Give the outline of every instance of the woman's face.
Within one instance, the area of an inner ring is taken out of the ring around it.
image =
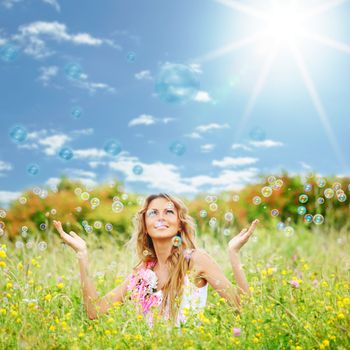
[[[162,197],[154,198],[150,203],[146,211],[145,217],[147,233],[153,238],[169,238],[175,236],[180,229],[180,221],[178,216],[178,212],[175,206],[172,202],[167,199]]]

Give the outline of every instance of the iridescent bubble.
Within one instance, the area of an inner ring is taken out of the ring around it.
[[[232,212],[226,212],[224,216],[224,219],[229,222],[231,222],[233,220],[234,216]]]
[[[48,195],[48,191],[44,189],[43,188],[39,196],[39,197],[43,199],[47,197]]]
[[[6,225],[5,224],[3,221],[0,221],[0,229],[4,229]]]
[[[279,188],[281,188],[283,185],[283,180],[281,179],[277,179],[275,183],[275,185]]]
[[[134,171],[132,172],[136,175],[139,175],[143,173],[143,167],[140,165],[135,165],[132,170]]]
[[[41,223],[39,227],[40,227],[40,230],[46,230],[47,226],[45,223]]]
[[[197,94],[199,90],[200,86],[198,75],[191,67],[186,65],[180,64],[176,64],[168,63],[163,66],[161,70],[156,79],[155,87],[155,91],[159,98],[165,102],[170,103],[185,103],[193,99]]]
[[[345,193],[341,193],[343,194],[340,194],[337,198],[339,202],[345,202],[347,199],[347,197]]]
[[[79,188],[75,188],[74,193],[78,196],[80,196],[82,192],[82,189],[78,187]]]
[[[27,173],[32,176],[36,176],[39,172],[39,166],[36,164],[29,164],[27,167]]]
[[[223,234],[226,236],[230,236],[231,232],[231,230],[227,228],[226,227],[223,231]]]
[[[32,190],[35,195],[39,196],[41,193],[41,188],[39,187],[34,187],[33,190]]]
[[[326,180],[322,178],[318,178],[316,181],[317,185],[319,188],[323,188],[326,184]]]
[[[1,227],[0,229],[0,236],[1,238],[4,234],[5,232]]]
[[[0,46],[0,57],[3,61],[8,62],[12,62],[16,60],[19,55],[19,47],[14,45],[10,43],[6,43],[6,44]]]
[[[113,201],[119,201],[120,200],[118,196],[114,196],[113,199]]]
[[[22,249],[24,247],[24,243],[21,241],[16,241],[15,246],[17,249]]]
[[[113,212],[117,213],[121,213],[119,212],[123,211],[124,207],[123,203],[119,201],[116,201],[112,203],[112,208]]]
[[[100,205],[100,199],[96,197],[95,197],[90,200],[90,204],[94,207],[96,207]]]
[[[328,189],[325,189],[324,194],[324,196],[328,199],[332,198],[334,195],[334,190],[330,188],[326,188]]]
[[[272,188],[268,186],[266,186],[262,188],[261,192],[264,197],[270,197],[272,193]]]
[[[275,183],[276,179],[276,177],[274,176],[270,176],[267,178],[267,182],[272,185],[273,184]]]
[[[274,217],[278,216],[279,214],[279,210],[277,209],[272,209],[271,211],[271,215]]]
[[[304,189],[306,192],[310,192],[312,189],[312,185],[310,184],[306,184],[304,185]]]
[[[92,233],[93,232],[93,228],[91,226],[87,225],[85,226],[84,227],[85,231],[88,233]]]
[[[135,52],[128,52],[126,58],[129,63],[131,63],[135,62],[136,58],[136,56]]]
[[[336,195],[337,196],[338,196],[345,193],[342,189],[338,189],[338,191],[337,189],[335,193]]]
[[[254,127],[254,128],[250,130],[249,134],[250,138],[254,141],[264,141],[266,137],[265,131],[262,128],[258,127]]]
[[[119,154],[122,150],[121,143],[120,145],[119,141],[111,139],[111,140],[106,141],[105,145],[104,143],[104,148],[105,152],[113,156],[115,156]]]
[[[65,66],[64,71],[67,78],[71,80],[78,80],[82,79],[84,75],[83,70],[80,64],[76,63],[70,63]]]
[[[256,243],[258,241],[258,237],[254,235],[251,237],[252,242]]]
[[[82,223],[82,225],[83,227],[88,226],[88,221],[87,220],[83,220]]]
[[[55,215],[57,213],[56,209],[51,209],[51,211],[50,211],[52,215]]]
[[[283,230],[285,236],[289,238],[290,237],[294,235],[294,228],[290,226],[286,226]]]
[[[90,196],[91,195],[87,192],[83,192],[80,196],[81,199],[85,201],[89,200]]]
[[[6,216],[7,215],[5,210],[4,209],[0,209],[0,218],[5,218]]]
[[[105,226],[105,230],[109,232],[113,230],[113,225],[111,223],[107,223]]]
[[[308,197],[306,194],[301,194],[299,197],[299,202],[303,204],[307,203],[309,198]]]
[[[277,225],[277,229],[279,230],[283,230],[285,226],[286,225],[282,222],[279,222]]]
[[[19,203],[23,205],[27,203],[27,198],[22,196],[22,197],[19,198]]]
[[[339,182],[335,182],[332,186],[332,188],[336,191],[340,189],[341,189],[341,184]]]
[[[82,108],[78,106],[73,106],[71,110],[71,114],[74,119],[80,119],[82,117],[83,113],[83,112]]]
[[[28,249],[32,249],[34,245],[34,242],[32,241],[28,241],[26,244],[26,248]]]
[[[128,194],[127,193],[123,193],[121,196],[122,200],[126,201],[128,198]]]
[[[218,209],[218,205],[215,203],[211,203],[209,206],[210,210],[212,211],[216,211]]]
[[[95,221],[94,223],[94,227],[97,229],[101,229],[102,227],[102,223],[99,221]]]
[[[252,202],[253,200],[253,204],[257,205],[261,204],[261,197],[257,196],[254,196]]]
[[[186,149],[186,146],[180,142],[176,141],[169,146],[169,150],[173,153],[179,156],[181,156],[185,153]]]
[[[241,197],[237,194],[236,194],[232,196],[232,200],[235,202],[238,202],[240,198]]]
[[[67,147],[62,147],[58,152],[58,156],[62,159],[66,161],[67,161],[73,158],[73,150],[71,148]]]
[[[212,217],[209,221],[209,226],[213,228],[214,227],[215,227],[217,223],[217,219],[214,217]]]
[[[200,217],[204,218],[207,217],[207,211],[205,210],[201,210],[200,213]]]
[[[47,243],[44,241],[40,241],[42,242],[39,242],[37,246],[40,251],[42,251],[46,250],[47,246]]]
[[[324,217],[320,214],[316,214],[313,218],[313,222],[318,225],[321,225],[324,221]]]
[[[9,135],[11,139],[14,143],[22,143],[27,140],[28,135],[27,130],[23,127],[18,125],[13,127],[12,127],[9,132]]]
[[[311,223],[313,220],[313,215],[309,214],[306,214],[304,217],[304,221],[307,223]]]
[[[297,213],[300,215],[305,215],[307,210],[306,207],[302,206],[299,206],[297,209]]]
[[[324,199],[323,197],[319,197],[318,199],[317,197],[317,203],[319,204],[323,204],[325,200]]]

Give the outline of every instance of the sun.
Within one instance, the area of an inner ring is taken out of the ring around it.
[[[271,7],[261,10],[262,1],[256,0],[258,6],[253,6],[237,0],[213,0],[216,2],[253,19],[261,24],[254,34],[237,40],[195,59],[191,61],[199,64],[212,60],[230,52],[252,45],[266,56],[260,62],[261,70],[255,80],[256,81],[246,107],[234,136],[235,141],[238,142],[241,133],[248,121],[273,65],[278,53],[282,49],[287,49],[290,55],[294,60],[306,88],[322,124],[339,165],[346,171],[348,167],[333,130],[326,111],[318,94],[317,89],[309,72],[303,57],[303,44],[307,41],[304,39],[312,40],[317,43],[350,54],[350,46],[318,33],[318,28],[322,28],[322,24],[319,20],[318,26],[311,29],[307,27],[311,21],[348,1],[346,0],[329,0],[319,1],[317,5],[304,7],[307,2],[300,0],[270,0]]]

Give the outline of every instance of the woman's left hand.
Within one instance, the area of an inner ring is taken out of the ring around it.
[[[258,219],[257,219],[253,221],[248,229],[244,229],[238,234],[229,241],[228,248],[229,252],[231,252],[238,253],[239,251],[242,247],[247,242],[254,231],[259,221]]]

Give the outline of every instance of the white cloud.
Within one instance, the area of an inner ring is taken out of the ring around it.
[[[238,144],[236,143],[232,145],[232,149],[235,150],[242,149],[247,151],[251,151],[253,150],[249,147],[243,144]]]
[[[11,169],[13,168],[12,165],[10,163],[3,161],[0,160],[0,172],[7,171],[13,170]]]
[[[202,137],[199,133],[195,132],[193,132],[189,134],[185,134],[184,136],[189,138],[198,139],[202,138]]]
[[[74,150],[74,157],[77,159],[96,158],[102,158],[107,156],[107,154],[104,150],[95,148],[89,148],[87,149],[78,149]]]
[[[52,55],[54,52],[47,48],[46,43],[43,38],[50,39],[59,43],[66,42],[77,45],[100,46],[105,44],[117,48],[121,48],[109,39],[96,38],[88,33],[79,33],[75,34],[69,33],[65,24],[55,21],[53,22],[37,21],[18,27],[19,34],[15,35],[13,38],[21,44],[25,53],[39,59]],[[55,1],[48,0],[47,2],[55,3]]]
[[[92,188],[96,186],[97,184],[98,183],[90,178],[89,178],[77,176],[70,176],[70,179],[74,181],[78,181],[82,183],[84,186]],[[46,181],[46,185],[52,188],[56,188],[59,183],[60,183],[61,179],[56,177],[51,177]]]
[[[52,6],[57,12],[60,12],[60,6],[57,0],[42,0],[43,2],[48,4]]]
[[[280,147],[284,145],[282,142],[272,140],[268,139],[267,140],[259,141],[250,141],[250,144],[254,146],[254,147],[267,148],[276,147]]]
[[[92,179],[96,178],[96,174],[94,172],[81,169],[68,168],[63,170],[63,172],[72,178],[92,178]]]
[[[188,65],[191,67],[193,71],[199,74],[203,73],[202,72],[202,70],[200,64],[195,64],[196,63]]]
[[[215,145],[213,144],[205,144],[200,146],[202,152],[205,153],[211,152],[215,147]]]
[[[212,161],[212,165],[217,167],[224,168],[229,167],[244,166],[254,164],[259,160],[257,158],[249,157],[225,157],[221,160],[214,160]]]
[[[21,192],[2,191],[1,191],[0,192],[0,201],[1,205],[6,206],[12,201],[17,199],[21,194]]]
[[[208,93],[209,92],[203,91],[198,91],[194,98],[193,99],[198,102],[210,102],[212,100]]]
[[[56,155],[58,150],[67,142],[71,140],[72,139],[68,136],[64,134],[57,134],[49,136],[48,136],[44,138],[37,140],[40,145],[44,146],[43,151],[46,155],[53,156],[51,155]]]
[[[20,2],[23,0],[2,0],[1,3],[1,5],[8,9],[12,8],[15,4]]]
[[[166,117],[162,119],[162,120],[164,124],[169,124],[167,123],[177,120],[174,118],[170,117]]]
[[[142,125],[150,125],[155,124],[156,120],[153,116],[144,114],[143,114],[138,117],[131,120],[128,124],[129,126]]]
[[[71,133],[72,135],[77,136],[81,135],[85,136],[89,136],[93,134],[94,133],[94,129],[92,128],[85,128],[87,129],[73,130]]]
[[[229,128],[229,126],[226,122],[226,124],[222,124],[212,123],[210,124],[197,126],[195,130],[200,133],[204,133],[214,129],[218,129]]]
[[[152,80],[153,78],[149,70],[143,70],[139,72],[134,75],[137,80]]]
[[[58,71],[58,67],[56,66],[48,66],[46,67],[41,67],[39,68],[40,72],[40,77],[39,75],[38,80],[42,82],[44,86],[47,86],[51,79],[57,75]]]
[[[108,84],[104,83],[93,82],[88,80],[88,75],[84,74],[81,79],[71,80],[72,84],[75,86],[88,91],[92,94],[99,90],[101,91],[105,91],[112,94],[116,93],[116,89]]]

